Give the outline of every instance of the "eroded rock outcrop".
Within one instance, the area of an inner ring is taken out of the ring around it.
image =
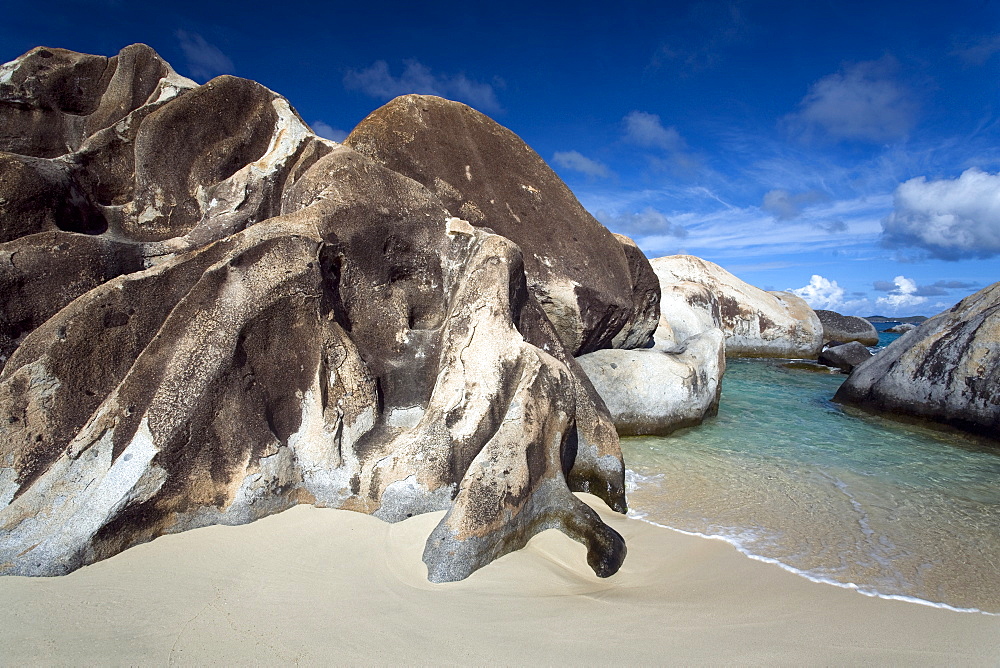
[[[411,95],[372,115],[351,138],[367,155],[315,136],[282,97],[251,81],[222,76],[202,86],[178,76],[150,48],[135,44],[112,59],[38,48],[0,69],[0,183],[4,183],[0,252],[0,346],[0,572],[33,575],[61,574],[160,535],[213,523],[243,523],[302,502],[358,510],[392,521],[431,510],[449,511],[426,545],[424,558],[433,581],[460,579],[547,528],[558,528],[587,546],[589,564],[602,576],[615,572],[625,555],[624,543],[572,491],[590,491],[624,512],[624,469],[613,424],[573,352],[648,340],[656,308],[639,260],[587,215],[535,155],[509,132],[458,103]],[[412,169],[392,157],[416,147],[441,157]],[[439,131],[414,135],[413,113]],[[440,133],[455,122],[455,147]]]
[[[680,428],[700,424],[704,418],[717,413],[725,364],[724,336],[717,327],[690,337],[669,353],[658,349],[625,350],[609,349],[597,351],[577,358],[606,405],[620,435],[666,435]]]
[[[846,316],[834,311],[821,310],[814,310],[822,325],[823,331],[823,343],[838,342],[847,343],[855,341],[866,346],[873,346],[878,345],[879,339],[878,332],[870,322],[857,316]]]
[[[996,439],[1000,433],[1000,283],[996,283],[966,298],[950,309],[926,321],[917,328],[904,334],[876,356],[856,368],[834,396],[836,401],[856,405],[869,411],[916,416],[946,423]]]
[[[748,284],[713,263],[693,256],[677,255],[653,259],[651,264],[660,281],[662,319],[671,327],[655,334],[660,346],[683,343],[686,338],[714,327],[720,328],[725,335],[726,355],[732,357],[815,358],[821,349],[823,336],[822,325],[813,310],[799,296],[786,292],[766,292]]]

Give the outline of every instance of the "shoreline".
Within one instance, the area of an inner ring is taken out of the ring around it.
[[[655,522],[638,513],[633,514],[630,510],[628,517],[633,520],[646,523],[659,528],[707,540],[718,540],[731,546],[746,558],[763,563],[777,566],[783,570],[813,583],[827,585],[855,592],[864,596],[883,600],[900,601],[960,613],[978,614],[1000,618],[1000,612],[992,612],[975,608],[959,607],[944,603],[901,594],[887,594],[857,583],[843,582],[826,577],[815,575],[807,571],[785,563],[779,559],[754,553],[737,540],[726,536],[684,530]]]
[[[620,663],[828,663],[832,661],[994,665],[1000,658],[1000,618],[865,596],[851,590],[815,583],[775,566],[745,557],[728,543],[683,534],[611,512],[594,497],[582,495],[626,540],[630,551],[620,572],[604,581],[588,571],[583,547],[551,529],[535,537],[526,548],[501,558],[460,583],[430,584],[420,557],[424,541],[443,513],[421,515],[393,525],[363,514],[302,505],[244,526],[212,526],[162,537],[65,576],[53,578],[0,577],[0,641],[6,663],[75,664],[255,663],[356,664],[431,663],[603,664]]]

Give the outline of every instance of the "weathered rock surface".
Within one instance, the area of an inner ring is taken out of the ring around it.
[[[850,342],[825,348],[818,356],[818,363],[836,368],[849,374],[859,365],[872,357],[871,353],[865,345],[857,341]]]
[[[856,405],[872,412],[895,413],[931,419],[997,439],[1000,435],[1000,283],[995,283],[959,302],[952,308],[926,321],[916,329],[905,334],[867,362],[856,368],[834,396],[836,401]]]
[[[720,328],[725,335],[726,355],[732,357],[816,358],[822,346],[823,332],[820,320],[804,300],[789,292],[766,292],[744,282],[715,264],[693,256],[678,255],[653,259],[651,264],[661,283],[661,317],[670,325],[672,336],[665,329],[655,335],[659,346],[682,343],[685,339],[714,327]]]
[[[253,82],[223,76],[201,86],[176,75],[150,48],[135,44],[111,59],[40,47],[0,69],[0,288],[0,574],[49,575],[64,573],[160,535],[214,523],[244,523],[301,502],[357,510],[392,521],[430,510],[448,510],[423,553],[432,581],[457,580],[548,528],[558,528],[587,546],[590,566],[602,577],[616,571],[625,554],[624,543],[572,491],[590,491],[624,512],[624,467],[611,417],[571,353],[588,348],[648,340],[655,305],[638,259],[588,216],[527,146],[511,149],[511,133],[457,103],[409,97],[372,116],[354,142],[377,147],[409,146],[412,119],[393,110],[425,104],[431,126],[461,121],[456,146],[431,133],[418,146],[459,161],[421,164],[422,181],[344,146],[316,137],[283,98]],[[434,180],[458,175],[490,198],[454,197]],[[470,200],[482,211],[474,226],[456,216]],[[557,302],[571,311],[561,322]],[[456,157],[472,147],[475,160]]]
[[[622,435],[667,434],[679,428],[700,424],[704,418],[717,413],[725,362],[724,337],[720,329],[714,328],[688,338],[673,353],[654,349],[628,350],[605,349],[579,357],[579,362],[608,408],[618,433]]]
[[[627,243],[616,248],[613,235],[581,206],[575,197],[545,162],[515,134],[468,106],[427,95],[405,95],[394,100],[367,116],[349,135],[344,143],[392,170],[416,180],[434,193],[453,214],[511,239],[523,249],[527,283],[570,353],[577,355],[634,341],[647,342],[656,326],[656,312],[648,293],[645,257],[640,262]]]
[[[856,341],[866,346],[876,346],[879,340],[877,329],[868,321],[856,316],[846,316],[831,310],[814,310],[819,318],[823,328],[823,344],[835,341],[846,342]]]
[[[895,333],[902,334],[913,330],[917,328],[917,325],[910,323],[902,323],[886,329],[885,331],[891,333]]]

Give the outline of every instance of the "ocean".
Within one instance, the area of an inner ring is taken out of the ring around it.
[[[782,360],[730,359],[724,378],[719,414],[696,427],[680,430],[666,437],[623,438],[630,516],[659,526],[728,541],[749,557],[769,561],[812,580],[855,589],[869,595],[910,600],[963,610],[1000,613],[1000,446],[970,436],[871,416],[829,401],[846,376],[784,367]],[[880,348],[897,337],[882,333]]]

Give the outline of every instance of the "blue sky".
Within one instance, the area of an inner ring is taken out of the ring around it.
[[[763,2],[509,2],[477,8],[476,3],[265,3],[78,1],[57,0],[45,3],[7,3],[0,26],[0,60],[7,62],[37,44],[111,56],[130,42],[149,43],[180,72],[201,82],[223,72],[253,79],[286,96],[318,133],[337,139],[391,96],[410,92],[433,93],[468,103],[515,131],[557,170],[587,208],[612,230],[633,236],[650,258],[684,251],[717,262],[745,280],[766,289],[795,289],[815,307],[855,314],[931,315],[1000,277],[1000,5],[996,2]]]

